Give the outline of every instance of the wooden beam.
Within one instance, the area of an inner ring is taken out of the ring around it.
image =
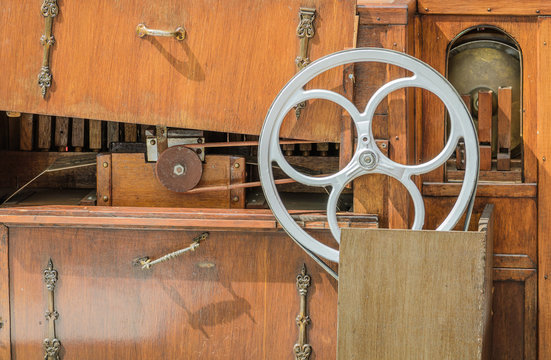
[[[11,326],[10,319],[10,291],[9,270],[8,263],[9,265],[8,248],[8,228],[0,223],[0,359],[11,359],[11,341],[10,330]]]
[[[468,1],[460,0],[418,0],[418,11],[422,14],[474,15],[515,15],[530,16],[551,15],[551,3],[546,0],[525,0],[521,1],[509,0],[502,0],[491,2],[484,0],[472,0]]]

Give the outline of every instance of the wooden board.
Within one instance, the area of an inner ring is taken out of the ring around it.
[[[167,0],[151,2],[133,1],[59,2],[59,15],[54,19],[53,32],[56,42],[51,51],[50,67],[54,81],[44,101],[36,82],[44,50],[39,41],[44,31],[45,20],[40,11],[41,2],[8,0],[0,13],[0,47],[4,55],[0,60],[6,85],[0,89],[0,109],[12,110],[24,108],[27,113],[50,114],[62,116],[251,134],[258,135],[266,112],[279,91],[296,72],[295,58],[300,54],[297,33],[300,7],[315,8],[317,12],[314,24],[315,36],[310,40],[309,58],[314,60],[330,53],[352,47],[356,1],[311,0],[253,1],[229,0],[196,1]],[[341,109],[325,101],[310,102],[298,121],[293,116],[289,118],[282,133],[286,137],[315,139],[322,141],[339,141]],[[172,31],[180,25],[188,32],[184,41],[163,37],[139,38],[136,33],[137,24],[144,24],[153,29]],[[340,91],[343,83],[341,68],[321,75],[311,85]],[[26,19],[24,24],[16,19]]]
[[[442,232],[395,230],[344,229],[340,247],[338,326],[338,359],[347,360],[358,359],[482,359],[490,344],[487,337],[491,318],[491,239],[487,242],[485,233],[471,232]]]
[[[8,229],[5,225],[0,225],[0,358],[5,359],[11,359],[11,350],[10,329],[11,325],[10,318],[10,304],[9,300],[10,298],[9,294],[10,290],[8,258]]]
[[[190,207],[225,208],[239,205],[244,208],[244,189],[213,191],[192,194],[176,193],[165,188],[157,179],[155,175],[155,163],[146,163],[143,154],[123,154],[113,153],[111,157],[111,200],[110,205],[117,206]],[[240,163],[239,169],[245,169],[244,159],[235,157],[220,155],[206,156],[201,180],[196,187],[226,185],[245,182],[244,172],[240,172],[239,176],[232,177],[230,173],[236,162]],[[103,193],[98,192],[98,203],[102,204]],[[239,199],[233,202],[234,197]]]
[[[418,0],[418,11],[423,14],[447,14],[470,15],[527,15],[532,16],[551,15],[551,4],[546,0],[524,0],[520,2],[513,0],[502,0],[491,2],[484,0],[473,0],[468,2],[461,0]]]
[[[551,18],[540,18],[538,23],[539,27],[537,40],[539,75],[537,79],[537,102],[542,105],[537,107],[538,122],[537,133],[537,152],[539,176],[538,187],[537,233],[538,237],[538,302],[539,306],[538,329],[538,352],[541,359],[551,358],[551,304],[548,300],[551,296],[551,280],[549,276],[551,272],[551,223],[549,219],[551,215],[551,123],[548,119],[551,115],[551,107],[546,102],[551,95],[551,90],[548,85],[551,80]]]

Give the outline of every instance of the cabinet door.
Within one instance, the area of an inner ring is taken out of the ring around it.
[[[144,270],[136,264],[136,259],[147,256],[153,259],[187,246],[202,231],[180,231],[31,227],[9,227],[9,256],[11,304],[11,340],[14,359],[40,358],[44,356],[43,341],[49,334],[48,320],[43,317],[50,300],[44,281],[44,271],[50,259],[57,274],[54,293],[55,310],[59,315],[55,323],[55,336],[61,343],[62,359],[281,359],[293,357],[293,347],[299,337],[295,318],[300,310],[300,299],[296,286],[296,277],[305,262],[312,280],[307,302],[311,323],[308,330],[308,339],[318,359],[335,359],[337,283],[318,267],[282,232],[211,231],[209,236],[196,250]]]
[[[314,33],[307,43],[307,55],[312,61],[330,53],[353,46],[355,1],[303,0],[211,0],[203,1],[181,0],[143,1],[132,0],[58,1],[58,13],[53,19],[52,32],[56,42],[50,49],[49,67],[52,77],[51,85],[43,99],[38,82],[44,50],[40,40],[44,32],[46,19],[41,14],[41,2],[26,0],[6,0],[0,10],[0,43],[3,78],[0,88],[0,109],[34,113],[46,113],[66,116],[240,133],[258,134],[268,108],[279,91],[298,69],[295,60],[301,53],[301,40],[297,35],[300,7],[315,8]],[[292,115],[281,133],[285,136],[338,141],[340,126],[340,109],[325,102],[317,102],[304,111],[299,122]],[[186,30],[186,38],[180,41],[169,37],[138,37],[136,29],[139,24],[158,30],[173,31],[180,26]],[[343,88],[342,70],[336,70],[319,77],[312,85],[338,90]],[[57,3],[57,0],[48,0],[43,3]]]

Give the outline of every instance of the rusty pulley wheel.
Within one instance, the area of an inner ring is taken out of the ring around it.
[[[177,192],[185,192],[194,188],[200,181],[202,174],[202,163],[197,154],[192,150],[184,146],[173,146],[164,151],[159,157],[156,166],[156,175],[158,180],[169,190]]]

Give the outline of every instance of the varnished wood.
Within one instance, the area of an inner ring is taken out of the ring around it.
[[[124,142],[137,142],[137,125],[135,124],[124,124]]]
[[[491,197],[514,198],[537,198],[537,184],[530,184],[526,183],[522,184],[510,184],[496,182],[498,183],[480,183],[477,188],[476,197]],[[423,183],[422,192],[423,196],[430,196],[441,197],[450,196],[454,197],[458,196],[463,184],[461,183]]]
[[[522,71],[522,79],[523,89],[522,93],[523,113],[522,120],[524,175],[524,182],[537,182],[536,143],[536,114],[537,107],[535,103],[536,95],[537,61],[533,61],[537,55],[537,49],[536,44],[533,40],[537,31],[537,18],[517,16],[512,17],[504,16],[489,17],[477,16],[422,16],[420,33],[422,38],[419,57],[433,67],[442,74],[446,74],[446,50],[450,42],[457,36],[467,29],[482,24],[495,26],[513,37],[518,43],[523,55]],[[423,139],[432,139],[428,141],[421,140],[422,144],[420,158],[426,162],[440,152],[444,145],[445,133],[444,124],[445,112],[438,99],[428,95],[424,92],[423,98],[421,119]],[[444,169],[439,169],[423,177],[424,181],[439,182],[444,181]],[[452,9],[448,2],[444,2],[445,6]]]
[[[511,130],[512,108],[512,90],[511,86],[506,88],[499,88],[498,93],[498,142],[497,147],[498,151],[497,162],[497,170],[502,170],[506,171],[510,170],[511,164]]]
[[[514,359],[537,360],[537,355],[537,278],[535,269],[515,269],[495,268],[494,273],[493,322],[493,359]],[[540,355],[539,359],[545,358]]]
[[[95,151],[100,151],[102,148],[102,130],[101,121],[89,119],[89,146],[90,150]]]
[[[416,1],[412,0],[392,0],[388,1],[374,0],[359,0],[357,3],[357,9],[360,16],[360,25],[371,24],[377,25],[382,24],[403,25],[408,24],[409,19],[416,11]]]
[[[55,123],[55,134],[54,143],[56,147],[59,151],[66,151],[68,145],[69,127],[69,118],[57,116]]]
[[[337,359],[403,359],[412,358],[435,359],[489,359],[487,349],[490,344],[486,336],[489,332],[491,317],[491,239],[487,238],[485,233],[467,232],[462,233],[394,230],[343,229],[340,248],[338,322],[338,342]]]
[[[99,154],[97,158],[96,176],[97,202],[98,206],[112,206],[112,154]]]
[[[240,0],[207,2],[167,0],[146,3],[136,0],[118,2],[106,1],[82,4],[67,2],[60,6],[60,15],[54,21],[55,45],[52,49],[50,59],[53,82],[45,101],[40,95],[36,80],[43,48],[37,44],[44,28],[44,17],[40,15],[40,4],[11,0],[3,5],[6,10],[0,17],[0,22],[7,25],[0,30],[0,39],[18,39],[3,44],[0,65],[5,75],[4,81],[10,85],[0,89],[0,109],[22,109],[26,112],[92,119],[178,127],[258,135],[266,112],[279,91],[296,72],[295,60],[300,47],[296,33],[300,7],[315,8],[318,13],[314,23],[316,33],[310,44],[309,58],[313,61],[323,56],[352,46],[356,1],[317,0],[276,2],[265,0],[255,1],[254,6]],[[282,133],[285,137],[314,139],[322,141],[339,141],[341,108],[324,101],[311,102],[299,121],[289,116]],[[141,23],[155,29],[171,31],[180,25],[187,30],[186,40],[154,37],[138,38],[135,27]],[[320,75],[310,86],[339,90],[342,86],[342,68]],[[26,18],[25,26],[13,19]],[[21,58],[38,60],[21,62]]]
[[[434,0],[418,0],[418,11],[423,14],[442,14],[475,15],[519,15],[538,16],[551,14],[551,4],[545,0],[527,0],[520,2],[512,0],[501,0],[493,2],[489,2],[485,0],[475,0],[466,2],[461,0],[448,0],[444,1]]]
[[[232,204],[231,191],[225,190],[186,194],[173,192],[165,188],[157,179],[155,175],[155,163],[146,163],[143,154],[112,154],[111,181],[112,186],[111,193],[111,205],[116,206],[196,207],[229,208]],[[231,185],[230,165],[235,163],[230,156],[211,155],[206,157],[202,177],[196,188],[220,185]],[[242,204],[244,207],[244,196],[238,195],[244,193],[242,188],[239,193],[234,194],[240,198],[234,205]],[[244,183],[244,172],[239,172],[240,179],[234,178],[236,183]],[[101,203],[101,197],[98,197],[98,202]]]
[[[33,114],[21,114],[20,119],[20,140],[19,142],[21,150],[30,151],[33,149]]]
[[[542,105],[551,97],[551,90],[548,85],[551,80],[551,19],[542,17],[538,22],[538,31],[537,42],[538,56],[537,103],[541,105],[537,107],[538,123],[537,151],[539,175],[538,186],[538,211],[537,215],[538,251],[538,302],[539,306],[538,329],[538,352],[540,359],[551,358],[551,304],[548,300],[551,295],[551,224],[549,220],[551,216],[551,124],[549,120],[551,114],[551,107]]]
[[[49,151],[51,146],[51,140],[52,136],[51,131],[52,121],[51,116],[43,115],[38,115],[38,149],[44,151]]]
[[[10,330],[11,326],[10,315],[10,290],[8,258],[9,257],[8,246],[8,229],[5,225],[0,225],[0,358],[8,360],[11,359],[11,341]]]
[[[117,122],[109,121],[111,122],[107,122],[107,144],[108,148],[113,142],[119,142],[119,123]]]
[[[478,104],[479,104],[478,121],[478,134],[480,145],[480,170],[491,170],[492,158],[491,144],[492,138],[492,103],[493,91],[479,91]]]
[[[71,144],[75,151],[82,151],[84,147],[84,119],[78,118],[73,118],[72,121]]]

